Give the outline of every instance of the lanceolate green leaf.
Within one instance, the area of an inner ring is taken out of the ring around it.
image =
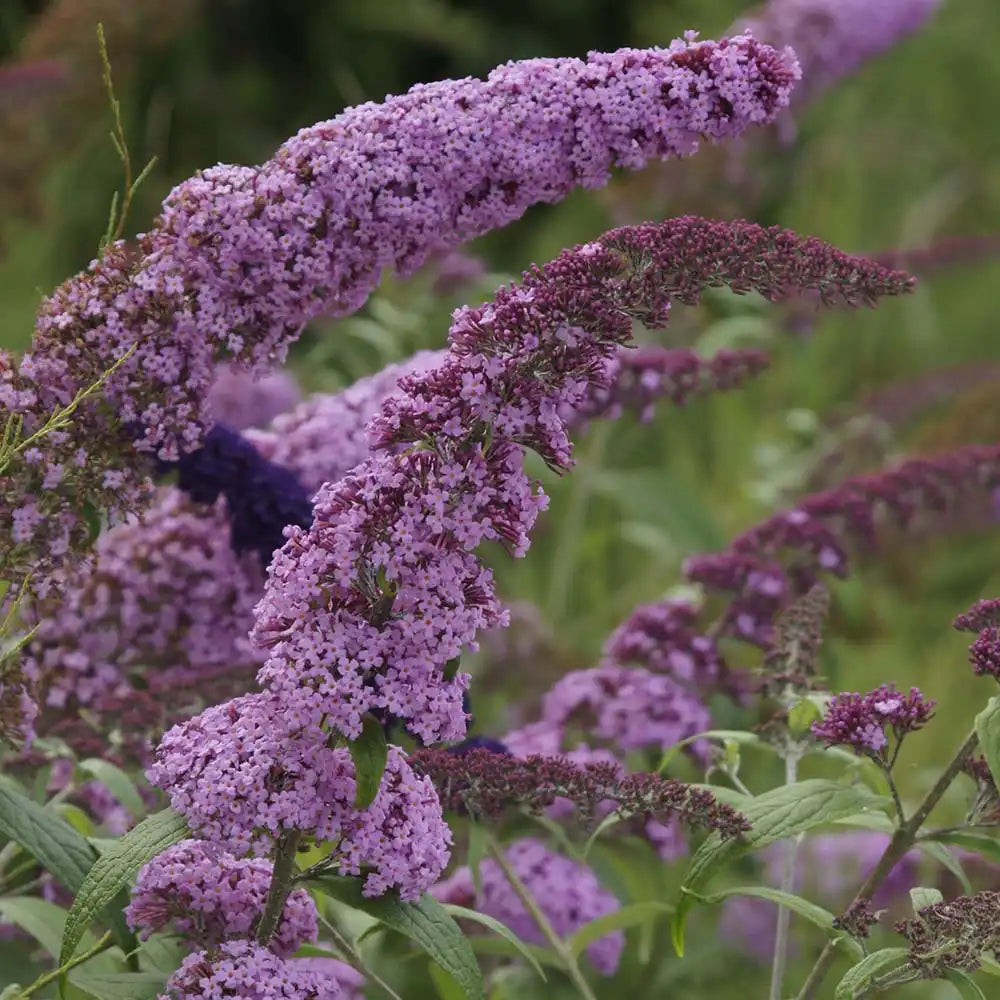
[[[112,763],[96,758],[90,758],[79,762],[77,768],[102,783],[129,812],[134,817],[140,816],[147,810],[134,784],[127,774]]]
[[[97,1000],[152,1000],[161,994],[167,977],[163,974],[146,972],[97,974],[74,970],[69,973],[68,978],[73,985]]]
[[[355,806],[359,809],[366,809],[374,800],[380,787],[387,761],[388,748],[384,728],[372,714],[366,714],[363,719],[362,734],[348,745],[355,768],[356,782],[356,793]]]
[[[511,943],[536,971],[542,980],[546,980],[545,972],[527,945],[508,927],[498,920],[488,915],[453,904],[445,904],[445,910],[453,917],[472,921],[481,924]]]
[[[976,716],[975,723],[976,731],[991,774],[995,783],[1000,787],[1000,696],[994,696],[989,701],[984,709]]]
[[[577,930],[570,939],[568,943],[574,957],[579,956],[587,947],[607,934],[630,927],[654,922],[658,919],[674,912],[674,906],[654,900],[647,900],[629,904],[613,912],[592,920]]]
[[[55,904],[36,897],[0,897],[0,922],[15,925],[30,935],[53,957],[58,956],[67,911]]]
[[[717,834],[712,834],[701,846],[692,860],[683,888],[690,891],[682,896],[672,923],[672,936],[675,949],[682,955],[686,916],[700,890],[718,870],[742,854],[759,849],[777,841],[827,823],[868,810],[884,808],[890,801],[863,786],[849,786],[825,779],[810,779],[777,788],[741,803],[740,809],[751,823],[751,830],[742,837],[724,840]]]
[[[402,902],[393,894],[368,899],[362,895],[360,879],[324,875],[308,881],[323,891],[344,903],[373,917],[388,927],[410,938],[435,962],[451,975],[464,992],[467,1000],[485,1000],[483,978],[472,947],[455,921],[440,903],[426,894],[417,903]]]
[[[24,848],[59,882],[74,894],[80,890],[97,855],[96,851],[73,826],[51,809],[39,804],[25,795],[14,781],[0,777],[0,833]],[[119,909],[103,914],[118,943],[127,952],[131,952],[137,942],[129,930]]]
[[[852,1000],[861,994],[877,976],[902,963],[908,952],[907,948],[893,947],[879,950],[867,956],[849,970],[841,980],[836,989],[835,1000]]]
[[[995,863],[1000,863],[1000,837],[984,832],[960,831],[935,834],[933,841],[920,841],[921,846],[936,842],[953,845],[977,853],[985,859]]]
[[[78,892],[68,915],[59,960],[59,965],[65,965],[73,956],[86,929],[100,912],[130,881],[144,863],[189,834],[188,827],[183,817],[168,808],[146,818],[103,854],[92,866]]]
[[[74,893],[79,889],[97,855],[84,836],[52,810],[40,805],[29,798],[11,780],[0,778],[0,833],[24,848],[63,886]]]
[[[952,984],[963,1000],[987,1000],[986,995],[976,982],[966,972],[956,969],[946,969],[943,977]]]
[[[706,896],[699,896],[697,901],[707,904],[714,904],[733,896],[745,896],[762,899],[781,905],[831,934],[835,933],[833,926],[834,914],[802,897],[765,886],[740,886],[719,891]],[[836,943],[858,961],[863,955],[862,947],[853,939],[846,935],[839,935]]]

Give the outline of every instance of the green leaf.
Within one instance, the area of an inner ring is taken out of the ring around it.
[[[835,991],[835,1000],[852,1000],[866,989],[874,978],[903,961],[908,953],[908,948],[893,947],[879,950],[867,956],[851,968],[842,978]]]
[[[470,871],[475,892],[477,897],[482,894],[482,883],[480,866],[487,849],[487,833],[480,824],[473,822],[469,826],[466,864]]]
[[[708,739],[723,742],[733,742],[739,745],[746,745],[759,746],[765,749],[772,749],[771,745],[767,743],[757,734],[741,730],[706,730],[677,742],[666,750],[657,769],[661,773],[677,755],[687,746],[700,740]]]
[[[943,894],[935,888],[921,887],[914,887],[909,890],[910,901],[912,909],[915,915],[918,915],[920,910],[930,906],[935,905],[943,901]]]
[[[471,947],[476,954],[488,956],[498,956],[512,958],[518,958],[523,954],[522,950],[503,938],[474,935],[468,939]],[[556,970],[561,972],[565,972],[565,966],[551,951],[536,945],[525,945],[527,951],[531,953],[538,965]]]
[[[452,976],[434,963],[430,963],[428,971],[438,996],[439,1000],[464,1000],[465,993]]]
[[[434,961],[452,976],[461,987],[468,1000],[485,1000],[483,979],[473,949],[456,922],[439,902],[426,894],[416,903],[401,902],[394,894],[369,899],[363,896],[360,879],[323,875],[307,881],[347,905],[363,912],[411,939]]]
[[[957,831],[934,835],[934,841],[950,844],[977,853],[988,860],[1000,864],[1000,838],[989,834],[966,831]],[[931,841],[920,841],[920,847]]]
[[[764,886],[738,886],[719,891],[706,896],[696,896],[699,902],[711,905],[733,896],[746,896],[766,900],[787,908],[833,936],[836,932],[833,926],[834,914],[824,908],[797,895]],[[858,943],[846,934],[836,939],[838,945],[848,952],[856,961],[862,957],[863,951]]]
[[[975,718],[975,728],[987,763],[995,784],[1000,788],[1000,696],[993,696],[982,711]]]
[[[886,797],[876,795],[864,786],[849,786],[827,779],[810,779],[780,787],[742,802],[739,807],[751,824],[751,830],[741,837],[724,840],[717,834],[712,834],[701,846],[692,859],[683,888],[689,892],[682,894],[671,928],[673,944],[678,955],[682,955],[686,917],[700,888],[723,866],[741,855],[810,829],[869,809],[882,808],[890,802]]]
[[[36,897],[16,896],[0,898],[0,922],[17,925],[32,937],[53,957],[58,956],[66,912],[61,906]]]
[[[798,736],[805,734],[810,728],[812,724],[820,719],[823,713],[819,706],[812,700],[808,698],[802,698],[792,706],[788,714],[788,723],[789,729],[793,735]]]
[[[162,992],[167,976],[159,973],[150,972],[97,974],[80,971],[71,971],[67,977],[73,985],[98,1000],[153,1000]]]
[[[0,777],[0,833],[17,843],[34,856],[41,866],[66,888],[75,893],[79,889],[96,857],[96,852],[82,835],[51,809],[42,806],[27,797],[12,780]]]
[[[68,915],[59,960],[60,966],[65,965],[73,956],[86,928],[99,912],[127,885],[142,865],[168,847],[189,835],[187,824],[183,817],[168,808],[149,816],[121,838],[115,846],[103,853],[93,865],[79,889]]]
[[[443,674],[444,680],[449,682],[453,680],[459,671],[462,657],[458,655],[447,662],[443,670]]]
[[[527,945],[508,927],[498,920],[486,914],[453,904],[445,904],[444,908],[452,917],[473,921],[483,925],[511,943],[535,970],[542,980],[546,980],[546,976],[541,966]]]
[[[917,847],[954,875],[960,882],[964,892],[972,894],[973,890],[969,879],[959,859],[943,844],[932,841],[919,841]]]
[[[379,790],[387,761],[388,747],[384,728],[372,714],[368,713],[362,719],[362,734],[348,745],[355,766],[356,792],[355,806],[359,809],[366,809],[374,800]]]
[[[943,974],[944,978],[952,984],[963,1000],[986,1000],[986,995],[978,985],[966,972],[955,969],[946,969]]]
[[[613,912],[594,919],[583,925],[573,934],[568,943],[574,957],[578,957],[587,947],[607,934],[621,929],[653,922],[662,916],[673,913],[675,908],[669,904],[653,900],[647,900],[626,905]]]
[[[133,782],[125,772],[110,762],[96,758],[89,758],[80,762],[76,768],[103,784],[130,814],[137,819],[145,813],[145,806]]]

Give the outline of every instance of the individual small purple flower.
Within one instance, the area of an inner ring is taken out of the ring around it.
[[[812,733],[827,744],[851,746],[857,752],[871,756],[891,765],[904,736],[923,727],[933,715],[934,701],[926,700],[918,688],[912,687],[907,695],[897,691],[894,685],[884,685],[866,694],[844,693],[836,695],[827,706],[823,719],[813,724]],[[885,730],[886,726],[891,727],[896,740],[896,747],[890,762],[887,754],[888,740]]]
[[[277,837],[293,829],[336,844],[333,857],[341,874],[365,874],[364,893],[373,897],[397,886],[403,899],[415,899],[438,877],[448,861],[451,834],[442,817],[441,806],[430,779],[415,775],[400,748],[391,746],[380,789],[373,802],[364,810],[355,809],[356,784],[353,762],[347,747],[332,747],[330,734],[319,726],[320,717],[266,692],[247,695],[213,707],[165,733],[147,774],[151,782],[167,792],[172,807],[184,816],[195,835],[219,843],[235,855],[266,852]]]
[[[236,859],[217,844],[194,840],[184,840],[151,859],[139,872],[126,913],[129,924],[143,939],[169,925],[174,932],[198,948],[214,948],[230,938],[250,936],[263,911],[272,876],[272,864],[265,859]],[[289,894],[273,937],[265,945],[278,956],[289,957],[304,943],[315,941],[317,932],[317,914],[315,904],[305,889],[298,888]]]
[[[157,467],[162,474],[176,472],[177,488],[200,504],[213,504],[220,495],[225,497],[230,527],[230,544],[237,554],[252,550],[266,569],[274,552],[284,544],[285,528],[294,525],[305,527],[311,523],[312,509],[308,492],[292,471],[265,458],[247,438],[225,424],[216,423],[206,435],[200,447],[181,456],[176,462],[157,460]]]
[[[343,995],[337,979],[296,960],[286,961],[267,948],[244,939],[226,941],[217,948],[189,954],[168,980],[157,1000],[341,1000]]]
[[[293,375],[286,371],[278,371],[259,377],[232,365],[222,365],[217,368],[215,380],[208,392],[206,403],[211,419],[229,426],[238,431],[267,425],[272,419],[292,408],[301,398],[301,391]]]
[[[566,939],[589,921],[616,911],[620,905],[616,897],[601,886],[591,868],[551,851],[538,839],[524,838],[505,848],[509,863],[558,934]],[[502,922],[523,940],[531,943],[546,944],[544,936],[496,861],[487,858],[478,865],[481,887],[477,893],[471,871],[463,867],[431,890],[438,899],[473,908]],[[587,953],[596,968],[605,975],[613,975],[625,943],[622,931],[613,931],[588,946]]]

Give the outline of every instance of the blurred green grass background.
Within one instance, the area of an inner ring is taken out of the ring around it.
[[[7,0],[0,10],[0,55],[10,60],[31,53],[66,59],[68,89],[0,102],[0,162],[14,169],[0,201],[0,346],[25,349],[40,296],[92,258],[121,171],[107,134],[110,121],[95,60],[94,22],[104,18],[135,162],[159,158],[132,211],[131,232],[147,227],[169,188],[203,165],[264,160],[289,133],[351,105],[426,80],[487,72],[506,59],[665,43],[690,26],[714,38],[744,9],[735,0],[515,0],[501,5],[443,0],[368,0],[363,4],[237,0],[180,4],[166,27],[160,19],[172,0],[57,2]],[[548,675],[596,660],[604,638],[636,603],[655,599],[677,583],[684,556],[724,545],[728,538],[795,496],[794,483],[834,415],[860,411],[860,398],[894,382],[962,363],[987,366],[1000,357],[1000,331],[995,320],[1000,256],[942,270],[923,281],[915,295],[862,311],[818,314],[806,334],[789,331],[782,312],[752,301],[714,295],[698,310],[677,311],[678,336],[726,336],[738,323],[765,335],[773,368],[746,389],[660,410],[653,422],[596,425],[581,437],[578,467],[564,482],[545,478],[553,503],[528,560],[495,563],[506,596],[537,603],[556,640]],[[946,0],[927,28],[871,63],[799,114],[794,143],[755,147],[765,191],[747,213],[758,222],[783,224],[857,252],[923,244],[939,237],[1000,232],[1000,64],[992,41],[1000,37],[1000,5],[994,0]],[[1000,593],[996,527],[953,524],[942,535],[894,536],[847,581],[837,584],[824,664],[835,688],[864,689],[886,681],[919,685],[940,703],[937,721],[907,749],[907,779],[914,792],[928,780],[927,767],[957,743],[987,693],[965,665],[964,640],[949,629],[950,620],[976,598]],[[316,324],[290,361],[309,389],[330,389],[421,347],[443,345],[450,308],[569,244],[589,239],[622,218],[663,217],[695,210],[741,215],[741,185],[727,174],[725,154],[711,153],[654,173],[652,180],[616,179],[604,193],[579,193],[478,242],[471,250],[487,259],[493,276],[457,298],[432,299],[420,278],[388,282],[357,320]],[[998,438],[1000,411],[988,380],[972,409],[958,398],[939,401],[896,430],[884,455]],[[710,950],[670,981],[672,998],[694,997],[690,982],[715,983]],[[501,728],[511,714],[499,693],[476,709],[483,725]],[[62,10],[60,28],[38,41],[39,24]],[[73,98],[68,119],[58,108]]]

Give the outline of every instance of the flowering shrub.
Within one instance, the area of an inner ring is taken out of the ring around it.
[[[42,300],[30,351],[0,355],[0,564],[5,582],[0,657],[0,735],[9,745],[0,792],[0,911],[11,935],[29,931],[52,955],[33,982],[11,984],[0,1000],[27,1000],[70,988],[84,996],[175,999],[431,995],[500,999],[517,978],[587,1000],[618,994],[667,932],[676,958],[659,961],[654,976],[675,976],[705,909],[724,902],[718,927],[733,950],[769,961],[769,1000],[789,996],[789,961],[803,959],[798,1000],[829,994],[851,1000],[920,980],[941,979],[976,997],[975,971],[998,971],[996,872],[978,890],[964,867],[998,856],[990,834],[1000,811],[1000,695],[988,701],[948,762],[915,793],[902,778],[901,753],[939,726],[937,701],[880,676],[865,693],[835,691],[821,673],[838,594],[826,588],[887,540],[955,527],[964,510],[1000,488],[997,445],[975,445],[866,472],[772,510],[722,548],[679,560],[684,592],[645,592],[607,638],[597,662],[557,665],[535,706],[511,696],[558,643],[535,608],[520,606],[515,641],[497,638],[513,619],[497,580],[503,564],[545,544],[550,485],[577,465],[572,436],[631,415],[644,425],[699,397],[742,389],[766,371],[776,346],[693,338],[713,304],[744,296],[758,309],[872,306],[914,290],[910,274],[781,227],[687,215],[614,228],[570,247],[452,314],[446,340],[337,391],[301,397],[294,377],[275,370],[310,323],[360,311],[389,269],[404,276],[432,261],[437,296],[488,273],[458,246],[621,171],[683,157],[784,118],[801,78],[810,97],[925,21],[935,2],[890,3],[865,33],[861,7],[773,1],[748,22],[756,30],[709,43],[692,32],[665,47],[506,63],[487,77],[427,84],[301,130],[260,167],[213,166],[173,188],[147,233],[121,240],[122,213],[93,263]],[[974,674],[1000,678],[1000,600],[981,600],[958,619]],[[483,733],[475,732],[488,658],[503,664],[506,702]],[[946,826],[935,810],[961,781],[969,794],[965,817]],[[128,204],[134,190],[117,101],[111,91]],[[792,939],[792,913],[815,930]],[[913,916],[893,920],[909,888]]]

